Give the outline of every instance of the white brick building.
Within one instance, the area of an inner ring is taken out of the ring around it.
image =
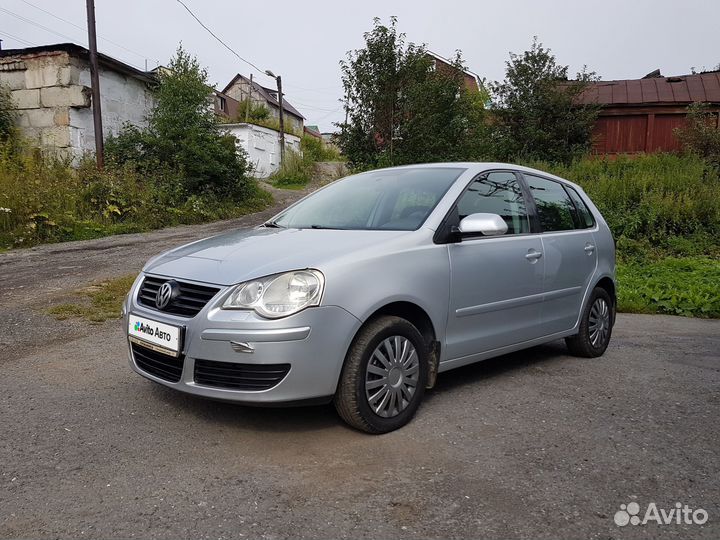
[[[76,44],[59,44],[31,48],[0,50],[0,83],[8,86],[19,114],[18,123],[24,135],[34,140],[42,147],[56,151],[60,155],[80,157],[84,152],[94,152],[94,132],[91,103],[89,56],[87,49]],[[139,70],[105,55],[99,53],[101,100],[104,135],[117,133],[124,123],[140,126],[146,125],[146,118],[154,102],[150,88],[155,79],[152,75]]]

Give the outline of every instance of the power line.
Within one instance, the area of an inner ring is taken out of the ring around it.
[[[26,45],[31,46],[37,46],[37,44],[24,39],[13,35],[4,31],[0,31],[0,34],[15,40]]]
[[[20,20],[63,38],[77,44],[78,40],[74,38],[65,34],[63,34],[34,21],[25,17],[8,10],[4,8],[0,7],[0,11],[4,12],[19,19]],[[132,63],[126,62],[130,65],[142,71],[145,69]],[[85,43],[84,39],[82,42],[80,43]],[[81,29],[83,27],[77,27]],[[28,42],[25,40],[21,40],[23,41]]]
[[[0,11],[4,12],[19,19],[29,24],[33,25],[46,31],[68,40],[72,42],[78,41],[74,38],[61,33],[55,31],[47,27],[32,20],[17,14],[4,8],[0,7]]]
[[[264,70],[260,69],[258,66],[242,57],[228,45],[211,30],[194,14],[182,0],[175,0],[180,4],[181,4],[188,13],[209,33],[220,43],[233,54],[239,59],[243,62],[249,65],[263,75],[267,75]]]
[[[56,19],[81,30],[84,32],[88,29],[73,22],[63,18],[43,8],[25,0],[20,0],[25,4],[45,13]],[[102,36],[98,35],[99,38],[124,50],[141,58],[146,59],[146,55],[137,52],[128,48],[121,44]]]

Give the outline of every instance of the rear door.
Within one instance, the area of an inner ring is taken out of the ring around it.
[[[540,229],[545,262],[544,295],[541,314],[543,334],[548,335],[571,329],[575,324],[581,311],[584,294],[595,271],[597,264],[597,249],[593,232],[595,224],[591,214],[577,193],[568,186],[556,181],[534,175],[522,173],[533,197]]]
[[[446,338],[446,359],[454,359],[488,351],[541,336],[540,317],[542,297],[544,263],[540,235],[531,233],[527,204],[527,194],[523,189],[518,177],[512,171],[495,171],[481,174],[470,184],[453,209],[455,223],[470,214],[482,212],[499,214],[508,224],[506,235],[465,237],[459,242],[448,245],[451,273],[450,305]]]

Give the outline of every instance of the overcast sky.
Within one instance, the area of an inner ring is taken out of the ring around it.
[[[559,62],[570,66],[573,74],[585,64],[606,79],[638,78],[659,67],[664,75],[689,74],[691,67],[712,69],[720,63],[720,0],[606,0],[602,3],[579,0],[545,1],[522,0],[474,1],[345,0],[253,2],[210,0],[183,0],[200,19],[242,57],[261,67],[282,75],[286,98],[306,116],[308,124],[318,124],[324,132],[333,129],[332,123],[342,119],[339,61],[348,50],[363,46],[362,34],[371,28],[373,16],[386,20],[396,14],[400,31],[406,33],[408,41],[427,44],[430,50],[447,57],[460,48],[470,70],[489,80],[502,79],[509,51],[521,52],[529,47],[535,34],[553,51]],[[222,89],[236,73],[254,74],[260,83],[271,87],[275,81],[259,74],[222,46],[187,13],[177,0],[95,0],[100,51],[140,68],[166,64],[180,41],[209,69],[210,81]],[[4,49],[72,41],[87,46],[85,0],[0,0],[0,34]]]

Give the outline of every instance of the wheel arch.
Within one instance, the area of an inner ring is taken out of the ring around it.
[[[617,308],[617,299],[616,286],[615,282],[611,277],[607,276],[603,276],[596,282],[593,288],[598,287],[603,288],[607,292],[610,297],[612,301],[612,322],[614,325],[616,316]]]
[[[357,336],[367,324],[381,316],[396,316],[404,319],[413,324],[424,338],[429,350],[429,359],[427,388],[434,386],[437,376],[441,345],[437,335],[436,327],[427,311],[419,305],[413,302],[405,300],[395,300],[377,308],[365,318],[353,337],[350,347]]]

